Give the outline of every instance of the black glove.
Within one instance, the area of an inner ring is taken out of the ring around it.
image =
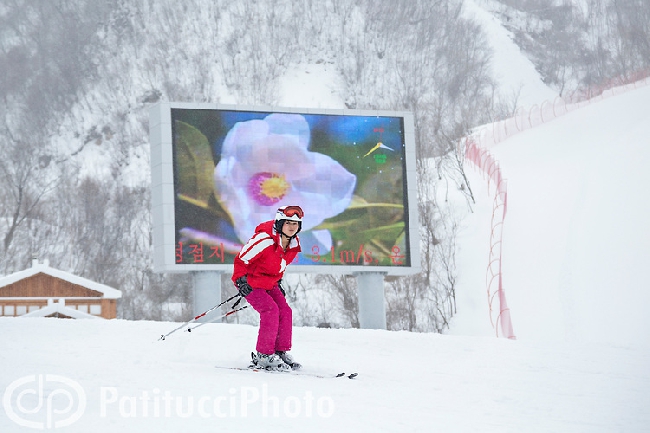
[[[279,281],[278,279],[277,285],[282,294],[286,297],[286,293],[284,288],[283,287],[283,282],[281,278]]]
[[[240,277],[235,281],[235,285],[236,285],[241,296],[244,297],[248,296],[252,291],[253,290],[251,286],[247,283],[247,278],[244,274],[244,276]]]

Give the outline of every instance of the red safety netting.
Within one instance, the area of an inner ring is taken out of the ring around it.
[[[611,96],[620,94],[650,84],[650,70],[643,70],[624,78],[613,79],[603,84],[586,89],[580,89],[562,97],[558,96],[552,101],[546,101],[529,109],[518,108],[512,117],[496,121],[472,135],[463,139],[460,144],[466,160],[470,162],[479,170],[487,184],[489,194],[493,194],[493,202],[491,222],[490,247],[486,277],[487,298],[491,322],[497,335],[511,339],[516,339],[503,285],[502,256],[503,227],[507,211],[507,184],[498,163],[488,150],[496,144],[515,134],[542,124],[576,109]]]

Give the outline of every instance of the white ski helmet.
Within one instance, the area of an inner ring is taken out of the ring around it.
[[[300,206],[282,206],[276,211],[275,222],[274,227],[277,233],[282,233],[282,228],[284,224],[284,221],[297,221],[299,224],[298,230],[295,234],[299,233],[302,227],[302,218],[304,217],[304,213]]]

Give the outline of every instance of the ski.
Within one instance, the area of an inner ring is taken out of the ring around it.
[[[347,374],[343,372],[335,374],[315,373],[308,372],[297,370],[284,371],[280,371],[268,370],[251,366],[247,367],[234,367],[216,366],[216,368],[243,371],[262,372],[266,373],[281,374],[293,375],[298,376],[306,376],[320,378],[339,378],[346,377],[349,379],[353,379],[357,377],[358,373]]]

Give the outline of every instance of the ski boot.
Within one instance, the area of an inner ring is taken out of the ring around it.
[[[287,352],[289,351],[276,351],[275,354],[281,358],[283,362],[289,366],[292,370],[298,370],[302,368],[302,365],[294,360],[292,355]]]
[[[291,367],[283,361],[281,357],[276,354],[269,355],[258,352],[254,353],[251,353],[252,361],[251,368],[255,368],[264,369],[270,371],[287,372],[291,370]]]

